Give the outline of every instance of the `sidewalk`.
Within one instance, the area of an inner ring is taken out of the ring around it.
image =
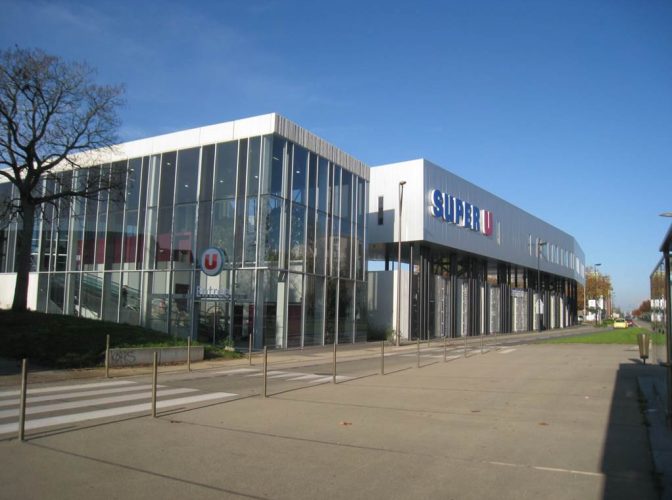
[[[637,380],[649,367],[637,363],[629,346],[521,345],[499,351],[341,383],[308,387],[267,398],[253,397],[220,404],[163,413],[160,418],[142,417],[85,425],[32,436],[24,444],[14,440],[0,442],[2,496],[6,498],[160,498],[271,498],[276,499],[355,498],[556,499],[658,499],[646,431],[639,406]]]
[[[269,350],[269,366],[281,364],[288,367],[299,366],[309,360],[317,361],[331,359],[333,355],[332,345],[323,347],[310,347],[303,349],[287,349]],[[29,359],[29,383],[34,384],[105,377],[104,367],[77,369],[64,369],[60,370],[39,368],[32,366]],[[518,340],[544,338],[551,336],[575,335],[600,330],[589,325],[557,330],[549,330],[541,332],[510,333],[485,336],[483,341],[489,345]],[[338,359],[348,359],[376,357],[380,354],[380,342],[338,345]],[[191,363],[192,371],[209,370],[240,367],[249,364],[247,351],[242,351],[244,357],[239,359],[214,359]],[[13,386],[20,386],[21,363],[17,361],[0,358],[0,387]],[[141,366],[139,367],[110,368],[110,377],[115,378],[129,377],[151,373],[151,367]],[[388,342],[385,348],[387,353],[402,352],[416,349],[416,342],[404,341],[399,348]],[[187,363],[159,366],[159,373],[184,372]],[[253,351],[253,362],[259,365],[262,361],[263,351]],[[480,345],[481,337],[468,337],[469,345]],[[464,339],[452,338],[447,341],[452,345],[462,345]],[[442,343],[443,339],[433,339],[432,344]],[[427,340],[421,343],[422,348],[427,345]]]

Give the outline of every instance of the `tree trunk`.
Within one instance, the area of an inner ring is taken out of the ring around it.
[[[19,234],[19,239],[17,243],[17,273],[15,291],[12,307],[12,311],[27,311],[29,277],[31,268],[31,255],[32,241],[35,219],[35,206],[26,200],[22,199],[21,202],[23,226]]]

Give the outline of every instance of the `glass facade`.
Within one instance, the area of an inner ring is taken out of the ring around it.
[[[33,271],[38,273],[38,310],[141,325],[181,337],[191,336],[210,343],[229,338],[246,347],[251,334],[255,347],[298,347],[366,339],[366,212],[368,181],[280,135],[274,134],[167,152],[97,166],[66,175],[65,183],[80,183],[88,176],[120,176],[123,180],[123,202],[106,194],[95,200],[61,200],[57,207],[51,207],[37,223],[33,243]],[[0,230],[0,272],[15,272],[16,223]],[[226,258],[223,273],[210,278],[198,271],[201,252],[212,246],[222,248]],[[11,195],[9,184],[0,184],[0,197]]]

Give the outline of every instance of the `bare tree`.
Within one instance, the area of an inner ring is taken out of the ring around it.
[[[92,156],[86,152],[105,150],[118,142],[116,133],[119,125],[118,107],[123,103],[123,86],[98,85],[94,83],[95,71],[85,63],[70,63],[42,51],[15,48],[0,52],[0,181],[4,179],[13,184],[15,196],[1,200],[0,212],[8,219],[18,219],[21,225],[18,235],[16,260],[17,278],[12,310],[22,311],[27,309],[28,280],[31,267],[31,241],[36,220],[45,205],[55,205],[58,199],[76,197],[95,198],[101,193],[115,189],[119,179],[94,175],[81,176],[84,180],[70,182],[74,175],[56,175],[61,172],[73,172],[91,165]]]

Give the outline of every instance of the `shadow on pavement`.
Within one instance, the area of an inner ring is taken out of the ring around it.
[[[632,364],[621,364],[617,372],[604,447],[601,469],[605,476],[603,499],[655,499],[660,498],[659,484],[655,473],[644,414],[644,405],[638,389],[638,377],[660,368],[654,365],[643,365],[638,359]]]

